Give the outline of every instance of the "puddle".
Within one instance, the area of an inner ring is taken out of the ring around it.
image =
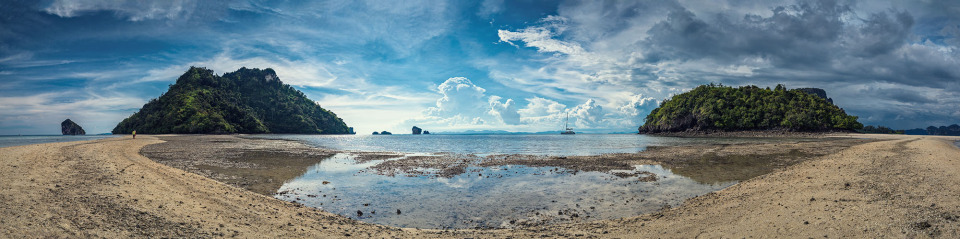
[[[309,168],[305,174],[283,184],[275,197],[282,200],[291,201],[366,222],[399,227],[426,228],[508,228],[518,226],[614,219],[635,216],[679,205],[686,199],[725,188],[737,181],[702,183],[674,173],[670,170],[657,165],[637,165],[634,170],[615,170],[610,173],[600,172],[574,171],[553,167],[533,167],[512,165],[484,167],[468,166],[464,173],[448,178],[427,175],[397,174],[390,176],[376,174],[369,167],[394,158],[357,163],[353,154],[340,153]],[[407,156],[426,156],[426,154],[412,154]]]

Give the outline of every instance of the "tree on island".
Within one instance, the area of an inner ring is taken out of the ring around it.
[[[844,110],[829,102],[827,98],[808,93],[809,89],[799,90],[787,90],[785,86],[779,84],[772,90],[751,85],[736,88],[720,85],[711,84],[700,86],[688,92],[674,96],[664,101],[646,117],[644,125],[639,128],[639,133],[648,133],[713,130],[727,131],[756,130],[821,131],[840,130],[851,131],[864,127],[857,120],[856,116],[847,115]]]
[[[895,130],[885,126],[877,126],[867,125],[869,126],[865,126],[861,129],[857,130],[857,132],[862,133],[883,134],[903,134],[906,132],[903,130]]]

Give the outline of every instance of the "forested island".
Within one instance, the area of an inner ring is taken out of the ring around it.
[[[180,76],[167,92],[145,104],[140,110],[122,121],[111,132],[115,134],[128,134],[132,132],[155,134],[174,133],[184,134],[197,133],[221,134],[226,133],[287,133],[310,134],[348,134],[354,132],[336,114],[323,108],[308,98],[300,91],[280,81],[275,72],[269,68],[261,70],[244,68],[217,77],[210,69],[191,67],[187,72]]]
[[[949,126],[930,126],[925,129],[919,128],[903,130],[897,130],[884,126],[876,126],[868,125],[856,131],[862,133],[885,134],[895,134],[918,135],[931,135],[954,136],[960,136],[960,125],[956,124],[953,124]]]
[[[909,130],[904,130],[905,134],[916,135],[933,135],[956,136],[960,136],[960,125],[956,124],[954,124],[947,126],[938,126],[940,127],[933,126],[929,126],[925,129],[918,128]]]
[[[863,128],[862,124],[857,121],[858,117],[849,115],[841,108],[835,105],[824,95],[815,94],[824,91],[819,89],[815,91],[810,88],[788,90],[784,85],[778,85],[773,89],[752,86],[733,87],[712,84],[700,86],[690,91],[665,100],[645,118],[645,123],[638,129],[640,133],[656,133],[702,131],[781,130],[807,132],[838,131],[851,131]]]

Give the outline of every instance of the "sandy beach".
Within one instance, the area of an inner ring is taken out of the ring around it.
[[[959,137],[880,135],[845,135],[851,138],[872,138],[876,140],[842,140],[815,146],[780,145],[775,148],[796,149],[770,153],[782,159],[782,167],[775,167],[766,173],[717,192],[690,199],[681,206],[656,213],[626,219],[493,230],[436,230],[402,229],[364,223],[264,196],[290,173],[262,172],[252,169],[244,172],[255,180],[232,181],[230,176],[209,168],[199,168],[189,162],[153,160],[142,155],[152,145],[163,143],[160,137],[143,135],[134,140],[128,137],[0,148],[0,234],[4,237],[261,237],[466,238],[594,237],[609,238],[662,238],[775,236],[784,237],[933,237],[960,238],[960,150],[953,143]],[[671,157],[681,166],[673,152],[684,152],[682,148],[651,150],[647,158],[638,156],[630,160],[646,160],[669,165]],[[716,148],[709,157],[722,157],[727,153],[749,150]],[[249,154],[271,155],[266,151],[238,151],[236,158]],[[304,149],[298,154],[319,157],[327,154]],[[306,157],[300,164],[308,165],[314,161]],[[815,154],[803,149],[824,149]]]

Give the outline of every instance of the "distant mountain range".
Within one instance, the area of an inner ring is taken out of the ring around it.
[[[876,126],[868,125],[857,131],[861,133],[878,134],[895,134],[918,135],[932,135],[955,136],[960,136],[960,125],[956,124],[953,124],[949,126],[930,126],[925,129],[919,128],[903,130],[898,130],[892,129],[888,127],[882,126]]]
[[[918,128],[914,129],[907,130],[903,130],[905,134],[912,135],[937,135],[956,136],[960,136],[960,125],[956,124],[953,124],[949,126],[941,126],[937,127],[935,126],[930,126],[925,129]]]
[[[432,134],[445,135],[551,135],[555,134],[558,135],[562,132],[561,130],[553,131],[529,132],[514,132],[502,130],[465,130],[467,131],[445,132],[437,132],[435,133],[431,132]],[[632,131],[614,132],[601,132],[585,131],[584,134],[635,134],[637,133]]]
[[[132,132],[155,134],[173,133],[188,134],[198,133],[209,134],[236,133],[285,133],[308,134],[348,134],[354,131],[332,112],[321,107],[298,90],[280,81],[273,69],[268,68],[263,70],[243,68],[220,76],[205,68],[191,67],[160,97],[149,101],[137,112],[122,121],[112,130],[112,134],[128,134]]]
[[[550,132],[551,131],[539,132],[513,132],[502,130],[464,130],[466,131],[443,132],[434,132],[431,134],[454,135],[508,135],[529,134],[559,134],[560,131]]]

